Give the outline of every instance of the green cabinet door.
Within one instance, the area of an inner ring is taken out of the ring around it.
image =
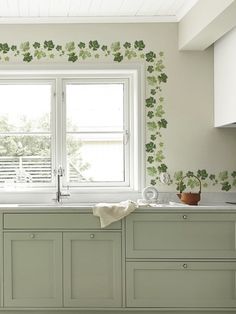
[[[161,307],[176,308],[180,307],[197,308],[204,308],[210,307],[214,308],[221,307],[236,308],[236,284],[235,280],[236,272],[236,262],[207,262],[181,261],[179,262],[127,262],[126,272],[127,302],[127,307]]]
[[[61,233],[44,233],[37,232],[33,233],[17,232],[4,233],[4,306],[9,307],[58,307],[62,306],[62,237]]]
[[[76,232],[74,233],[63,233],[63,240],[64,276],[64,307],[121,307],[121,234],[117,232]]]

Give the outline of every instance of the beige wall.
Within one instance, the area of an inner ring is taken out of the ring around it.
[[[202,52],[182,52],[178,50],[178,43],[177,24],[171,23],[161,23],[159,24],[89,24],[67,25],[0,25],[0,42],[5,42],[12,44],[24,41],[34,41],[53,40],[59,43],[68,42],[72,40],[77,42],[81,41],[97,40],[104,44],[116,41],[126,41],[143,40],[148,49],[158,52],[163,51],[165,55],[166,72],[168,76],[168,83],[164,85],[163,95],[165,99],[166,118],[168,122],[168,128],[162,132],[165,144],[164,153],[166,157],[165,161],[171,174],[178,170],[188,170],[207,169],[209,173],[218,173],[223,170],[236,170],[236,129],[214,129],[213,124],[213,51],[212,47]],[[175,190],[175,186],[168,187],[161,184],[157,187],[162,191]],[[216,189],[220,190],[219,185]],[[209,186],[208,190],[213,189]]]

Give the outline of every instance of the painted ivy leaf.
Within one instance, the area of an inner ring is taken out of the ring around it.
[[[233,186],[236,186],[236,178],[235,178],[232,183]]]
[[[164,100],[163,96],[162,98],[161,96],[159,99],[160,102],[163,102]]]
[[[84,42],[79,42],[78,47],[81,49],[85,48],[85,46],[86,46]]]
[[[165,119],[162,119],[158,121],[158,124],[159,128],[166,128],[168,123]]]
[[[157,171],[155,167],[153,166],[151,167],[147,167],[147,172],[149,176],[155,176],[157,173]]]
[[[150,182],[151,185],[155,186],[156,184],[156,180],[152,179]]]
[[[52,40],[48,40],[50,41],[44,41],[44,49],[45,49],[49,51],[53,50],[53,49],[55,46]]]
[[[10,48],[8,44],[6,43],[0,43],[0,51],[5,54],[8,52],[9,52]]]
[[[57,45],[56,48],[57,51],[61,51],[62,50],[62,46],[61,45]]]
[[[210,176],[209,174],[209,179],[212,180],[212,181],[216,179],[216,178],[215,174],[211,174]]]
[[[55,56],[52,52],[50,55],[49,53],[49,58],[52,59],[54,59]]]
[[[187,177],[191,177],[195,175],[194,174],[192,171],[188,171],[186,174]]]
[[[159,83],[163,82],[166,83],[167,82],[167,78],[168,78],[166,74],[165,73],[161,73],[158,77]]]
[[[24,42],[20,44],[20,49],[24,52],[28,51],[30,48],[30,44],[27,40],[27,42]]]
[[[163,152],[164,151],[161,150],[157,151],[155,158],[156,161],[158,162],[162,162],[165,158],[163,154]]]
[[[139,41],[136,40],[134,44],[135,49],[139,49],[137,50],[141,51],[145,48],[145,44],[144,44],[143,40],[137,40]]]
[[[218,176],[220,181],[224,181],[228,179],[228,171],[222,171],[224,172],[220,172]]]
[[[114,61],[117,62],[121,62],[123,59],[123,55],[119,52],[118,52],[114,54]]]
[[[146,58],[145,57],[145,54],[142,53],[138,56],[142,59]]]
[[[205,182],[201,185],[205,188],[209,187],[208,186],[208,183],[206,182]]]
[[[152,163],[154,162],[154,157],[152,156],[148,156],[147,161],[147,162],[151,164]]]
[[[148,111],[147,115],[151,120],[154,116],[154,115],[153,111]]]
[[[119,51],[121,48],[120,42],[115,42],[111,44],[111,50],[115,52]]]
[[[154,76],[149,76],[148,75],[147,80],[148,85],[153,86],[155,86],[157,83],[157,78]]]
[[[100,56],[99,54],[95,54],[94,56],[97,60]]]
[[[127,42],[125,42],[124,46],[123,44],[124,48],[127,48],[125,49],[131,48],[131,43]]]
[[[26,62],[31,62],[33,58],[33,56],[28,52],[26,53],[24,53],[23,56],[23,61]]]
[[[100,46],[97,40],[95,40],[91,41],[93,40],[89,41],[89,48],[93,50],[94,51],[98,50]]]
[[[78,57],[76,53],[74,52],[70,53],[68,55],[68,61],[71,62],[76,62],[78,59]]]
[[[189,178],[187,182],[187,186],[189,186],[192,190],[196,185],[196,183],[194,179],[190,178]]]
[[[183,181],[181,181],[177,183],[177,191],[180,191],[180,193],[184,191],[186,188],[186,186]]]
[[[201,180],[205,180],[208,176],[208,174],[206,170],[204,169],[202,170],[198,170],[197,173],[197,178],[198,176]]]
[[[174,178],[178,181],[182,180],[183,176],[183,171],[176,171],[174,174]]]
[[[155,103],[156,103],[156,102],[155,98],[151,96],[152,97],[150,97],[145,100],[146,104],[146,107],[151,108],[153,108]]]
[[[164,52],[160,51],[162,52],[159,52],[159,56],[162,57],[164,56]]]
[[[153,131],[157,129],[157,123],[154,121],[150,121],[152,122],[147,122],[147,127],[149,131]]]
[[[164,147],[164,143],[162,142],[160,142],[159,145],[159,147]]]
[[[40,50],[35,50],[34,55],[38,60],[44,57],[46,57],[46,53],[44,51]]]
[[[84,60],[87,58],[91,57],[91,53],[89,51],[85,50],[83,50],[81,49],[79,53],[79,57],[80,57]]]
[[[152,73],[154,71],[154,67],[150,65],[150,66],[147,67],[147,71],[150,73]]]
[[[162,105],[158,105],[155,112],[155,116],[158,117],[162,117],[165,113],[165,112]]]
[[[163,61],[162,60],[158,60],[155,65],[155,70],[158,72],[162,72],[165,67],[163,64]]]
[[[153,51],[149,51],[151,52],[146,53],[145,57],[146,55],[146,61],[149,62],[154,62],[155,57],[156,59],[156,55]]]
[[[137,55],[135,51],[131,50],[126,50],[125,53],[125,58],[126,56],[129,60],[133,58],[137,57]]]
[[[232,177],[235,178],[236,178],[236,171],[233,171],[231,174]]]
[[[34,42],[33,46],[35,49],[39,49],[40,47],[40,43],[38,42]]]
[[[158,165],[158,169],[159,173],[167,172],[168,168],[165,164],[162,163],[159,167]]]
[[[222,191],[229,191],[231,188],[231,186],[228,181],[221,183],[222,187],[222,189],[221,187]]]
[[[150,93],[152,94],[150,95],[155,95],[156,94],[156,90],[155,89],[151,89]]]
[[[108,46],[107,45],[103,45],[101,48],[102,51],[106,51],[108,48]]]
[[[70,52],[74,50],[75,50],[75,44],[73,41],[71,42],[66,43],[65,48],[68,52]]]
[[[156,148],[156,147],[155,143],[151,142],[150,142],[145,145],[146,149],[146,152],[151,153],[153,153]]]
[[[150,137],[151,140],[154,141],[156,140],[156,135],[154,134],[153,133]]]
[[[12,50],[10,51],[16,51],[17,50],[17,46],[16,45],[12,45],[10,49]]]
[[[8,56],[5,56],[4,59],[4,61],[8,62],[10,60]]]

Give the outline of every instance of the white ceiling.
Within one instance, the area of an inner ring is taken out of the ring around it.
[[[49,23],[72,23],[76,22],[79,23],[88,22],[90,23],[101,22],[177,22],[195,5],[198,0],[0,0],[0,23]]]

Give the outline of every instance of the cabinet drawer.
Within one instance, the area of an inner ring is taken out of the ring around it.
[[[236,257],[235,242],[235,229],[236,215],[227,213],[211,214],[188,213],[184,214],[161,214],[133,214],[126,218],[126,252],[128,258],[216,258],[227,258]]]
[[[67,213],[47,213],[49,214],[41,213],[16,213],[12,214],[4,214],[4,229],[57,229],[100,229],[100,223],[99,218],[95,217],[91,214],[79,213]],[[106,229],[121,229],[121,221],[113,223]]]
[[[130,307],[218,307],[236,307],[236,291],[235,282],[236,262],[182,262],[127,262],[126,274],[127,296],[127,306]]]

